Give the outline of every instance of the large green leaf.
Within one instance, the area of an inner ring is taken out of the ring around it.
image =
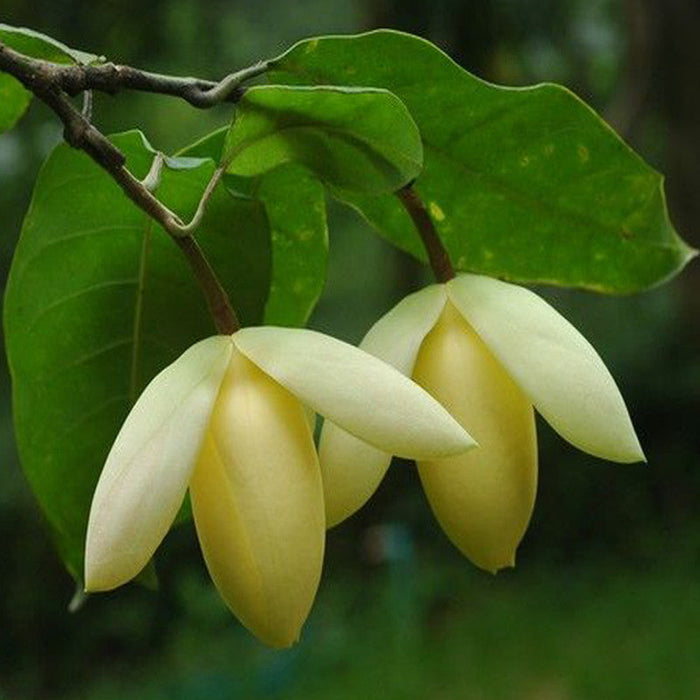
[[[260,182],[256,195],[264,203],[270,225],[272,240],[272,275],[270,291],[265,311],[265,322],[272,325],[302,326],[306,323],[322,292],[326,278],[328,251],[328,236],[324,189],[321,183],[306,170],[295,164],[287,164],[267,174]]]
[[[76,63],[83,64],[90,64],[99,62],[105,58],[93,54],[71,48],[49,36],[28,28],[12,26],[0,23],[0,41],[15,50],[27,56],[55,63],[68,64]]]
[[[241,176],[260,176],[287,162],[303,164],[325,183],[344,190],[368,193],[391,192],[418,176],[422,162],[422,146],[416,126],[402,102],[389,92],[370,88],[257,86],[246,91],[239,105],[224,148],[224,158],[228,163],[228,173]]]
[[[243,192],[264,203],[270,228],[272,259],[270,289],[265,311],[265,322],[272,325],[301,326],[305,324],[321,294],[325,282],[328,252],[328,235],[326,218],[324,189],[320,182],[303,167],[294,163],[286,163],[258,178],[245,178],[226,175],[224,181],[231,191]],[[181,153],[220,160],[227,129],[220,129],[205,137]]]
[[[125,197],[116,184],[85,155],[62,144],[54,150],[40,173],[11,268],[5,300],[5,330],[12,378],[15,426],[22,466],[52,529],[60,553],[73,576],[81,575],[85,528],[92,492],[107,453],[132,403],[149,380],[194,342],[215,332],[198,287],[176,244]],[[221,187],[213,198],[197,236],[246,323],[260,322],[269,283],[269,233],[261,204],[232,196]],[[211,160],[175,159],[165,171],[157,194],[184,218],[190,217],[215,166]],[[138,178],[145,176],[154,154],[138,131],[113,138]]]
[[[27,107],[31,99],[31,95],[19,82],[9,75],[0,72],[0,133],[13,127],[23,114]]]
[[[629,292],[650,286],[677,272],[694,253],[676,234],[669,220],[660,175],[642,161],[590,108],[563,87],[547,84],[520,89],[495,86],[472,76],[426,40],[394,31],[382,30],[356,36],[327,37],[300,42],[273,62],[269,80],[276,83],[371,86],[389,89],[403,100],[419,127],[424,146],[424,169],[416,184],[456,268],[527,282],[542,282],[583,287],[608,292]],[[426,259],[410,220],[394,196],[366,197],[345,195],[390,241],[422,259]]]

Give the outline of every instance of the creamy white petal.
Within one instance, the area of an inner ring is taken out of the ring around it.
[[[446,301],[445,284],[430,286],[407,296],[375,323],[365,336],[358,347],[393,366],[406,376],[411,376],[421,344],[440,316]]]
[[[579,448],[596,456],[619,462],[637,462],[644,457],[624,402],[614,381],[598,354],[573,326],[540,297],[525,288],[482,276],[462,275],[447,283],[448,296],[527,395],[541,414],[560,435]]]
[[[387,452],[405,457],[434,457],[460,453],[474,445],[473,440],[439,403],[409,379],[392,367],[359,349],[323,334],[303,329],[258,327],[242,329],[233,335],[234,342],[242,353],[318,413],[328,418],[352,434]]]
[[[378,449],[355,437],[329,420],[325,420],[321,434],[319,452],[324,488],[327,525],[331,527],[353,514],[371,497],[384,476],[391,461],[391,454]],[[406,297],[390,311],[376,322],[366,335],[359,347],[391,365],[407,376],[411,376],[421,343],[438,319],[446,301],[445,285],[433,285]]]
[[[240,621],[263,642],[274,647],[287,647],[295,642],[311,607],[321,575],[325,533],[321,479],[315,448],[303,407],[293,396],[238,352],[234,353],[213,413],[204,446],[191,481],[190,491],[196,527],[208,569],[221,595]]]
[[[112,589],[128,581],[139,573],[149,560],[169,529],[182,502],[233,347],[229,336],[215,336],[197,343],[152,380],[133,407],[121,429],[109,454],[93,496],[86,539],[85,574],[86,589],[92,591]]]
[[[444,459],[418,461],[418,470],[427,498],[442,528],[457,547],[478,566],[495,573],[500,568],[514,565],[516,549],[528,525],[534,505],[537,479],[537,452],[534,413],[530,402],[474,331],[448,301],[440,321],[424,341],[414,371],[415,379],[441,401],[459,421],[468,426],[479,443],[478,448],[461,455]]]

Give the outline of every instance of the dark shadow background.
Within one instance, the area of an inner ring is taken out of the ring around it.
[[[300,644],[288,652],[266,651],[227,613],[206,575],[191,526],[173,532],[159,553],[160,590],[154,593],[135,586],[93,598],[75,615],[66,611],[74,586],[57,559],[18,464],[12,437],[9,380],[3,356],[0,368],[0,698],[142,699],[277,698],[542,698],[700,698],[700,327],[700,277],[694,265],[667,286],[632,297],[612,298],[562,290],[543,291],[599,350],[623,391],[648,458],[648,466],[615,466],[576,451],[540,423],[540,488],[534,520],[519,552],[518,568],[493,577],[475,570],[449,543],[433,521],[411,464],[397,463],[368,507],[329,534],[326,568],[318,600]],[[386,25],[428,36],[472,72],[493,81],[516,86],[548,79],[565,83],[599,110],[649,162],[666,174],[670,214],[685,239],[700,248],[700,5],[694,0],[268,0],[163,0],[90,3],[49,0],[1,0],[0,21],[45,31],[71,45],[151,70],[215,78],[260,58],[275,55],[300,38],[319,33],[353,32]],[[327,289],[310,325],[356,343],[376,317],[428,278],[415,262],[381,242],[352,212],[331,205],[331,261]],[[13,249],[40,162],[61,136],[55,119],[36,103],[18,129],[0,139],[0,284],[4,284]],[[168,98],[125,93],[117,98],[96,96],[96,122],[107,132],[141,126],[158,149],[173,150],[227,121],[227,110],[202,113]]]

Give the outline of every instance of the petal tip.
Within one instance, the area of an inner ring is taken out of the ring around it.
[[[644,452],[640,445],[637,450],[630,454],[630,455],[626,462],[631,464],[636,463],[641,463],[647,466],[649,462]]]
[[[84,593],[95,593],[108,591],[115,588],[120,584],[112,585],[111,581],[105,577],[97,575],[96,573],[90,572],[86,569],[85,574]]]
[[[640,444],[638,444],[636,450],[630,456],[629,463],[642,463],[648,466],[648,460]]]
[[[455,422],[459,428],[457,441],[459,444],[459,451],[455,451],[455,454],[460,454],[469,450],[479,447],[479,444],[465,428],[455,420]]]
[[[97,542],[93,541],[88,530],[84,569],[84,589],[86,593],[93,593],[111,591],[129,582],[137,576],[148,562],[148,558],[144,563],[141,558],[123,550],[112,540]]]
[[[480,556],[476,556],[473,552],[469,554],[463,552],[472,563],[480,569],[494,576],[506,569],[515,568],[516,564],[516,554],[515,551],[511,554],[502,553],[504,554],[498,557],[497,553],[484,553]]]
[[[289,649],[298,643],[301,637],[301,628],[290,630],[286,629],[282,630],[268,630],[265,632],[251,630],[260,642],[264,644],[268,647],[277,650],[284,650]]]
[[[634,453],[634,462],[641,462],[648,465],[648,460],[639,440],[635,433],[635,441],[636,443]]]
[[[513,555],[509,560],[504,563],[485,569],[494,576],[503,571],[507,569],[515,568],[516,564],[515,555]]]
[[[105,592],[114,589],[127,582],[118,577],[113,562],[105,561],[104,557],[98,556],[92,549],[87,549],[85,557],[84,576],[84,592],[91,593]]]
[[[611,461],[623,464],[630,464],[641,463],[648,464],[648,460],[635,433],[632,432],[630,438],[622,448],[615,452],[609,452],[607,457],[603,453],[603,457]]]
[[[447,430],[433,442],[427,450],[428,454],[398,455],[406,458],[421,459],[428,459],[449,457],[463,454],[475,448],[479,448],[479,444],[461,424],[445,409],[445,413],[443,419],[447,420],[446,426]]]

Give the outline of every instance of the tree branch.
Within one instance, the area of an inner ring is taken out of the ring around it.
[[[127,168],[125,155],[105,137],[72,103],[63,90],[64,68],[88,68],[54,64],[29,58],[9,48],[0,41],[0,70],[12,75],[55,113],[64,124],[64,138],[74,148],[82,150],[115,180],[129,199],[158,223],[170,234],[186,256],[203,292],[218,331],[224,334],[234,333],[241,326],[226,293],[197,243],[191,235],[202,220],[206,206],[225,169],[225,164],[217,168],[206,188],[192,221],[186,225],[150,191],[158,177],[156,171],[159,164],[158,156],[151,172],[144,182],[138,180]],[[216,99],[226,99],[235,81],[229,80],[215,95]]]
[[[218,82],[192,77],[181,77],[158,74],[123,65],[118,65],[111,62],[97,65],[57,64],[23,55],[0,42],[0,52],[10,58],[16,69],[21,66],[24,71],[40,75],[51,80],[52,84],[71,96],[87,91],[94,90],[113,95],[124,89],[179,97],[195,107],[205,109],[224,102],[238,102],[244,93],[243,83],[266,72],[269,66],[268,61],[262,61],[228,75]]]
[[[438,235],[429,213],[416,191],[410,184],[395,192],[397,196],[410,216],[419,234],[429,259],[430,265],[438,282],[444,283],[455,277],[455,272],[448,255]]]

